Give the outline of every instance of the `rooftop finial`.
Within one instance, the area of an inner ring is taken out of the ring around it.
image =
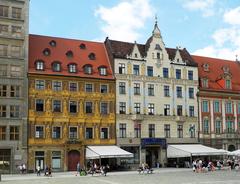
[[[157,18],[157,14],[155,14],[155,23],[156,25],[158,21]]]
[[[236,53],[235,57],[236,55],[236,60],[238,63],[238,55]]]

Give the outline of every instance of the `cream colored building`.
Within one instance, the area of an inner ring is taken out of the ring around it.
[[[132,164],[136,166],[141,162],[147,162],[150,166],[155,167],[157,162],[162,165],[167,163],[166,154],[166,150],[167,144],[176,143],[197,143],[198,118],[197,120],[198,110],[197,99],[196,95],[198,88],[198,69],[196,64],[186,49],[176,48],[177,49],[166,48],[156,21],[152,35],[145,44],[130,43],[111,40],[107,38],[105,43],[115,71],[116,83],[116,124],[117,144],[128,151],[134,153],[134,158],[129,160],[122,160],[122,164]]]

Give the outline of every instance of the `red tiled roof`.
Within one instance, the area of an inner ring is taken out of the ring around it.
[[[200,56],[196,56],[192,55],[192,56],[196,63],[198,63],[198,70],[199,78],[207,78],[208,80],[208,88],[203,88],[200,80],[200,89],[204,90],[202,89],[217,91],[229,92],[240,93],[240,82],[239,78],[240,68],[240,63],[235,61],[226,60],[214,58]],[[232,89],[226,89],[225,87],[225,83],[224,74],[225,76],[224,72],[223,67],[229,68],[229,72],[232,78],[231,79],[232,85]],[[204,67],[202,66],[207,63],[209,67],[209,71],[204,71]]]
[[[53,37],[36,35],[29,35],[29,73],[34,74],[57,75],[71,76],[80,77],[90,78],[109,79],[114,79],[113,73],[104,43],[95,42],[79,40],[70,39]],[[52,69],[52,62],[57,61],[61,62],[61,72],[54,72]],[[35,62],[38,60],[43,60],[45,68],[41,71],[35,69]],[[88,64],[92,65],[93,69],[93,73],[89,75],[83,72],[83,66]],[[68,73],[68,65],[73,63],[77,64],[77,73]],[[97,67],[104,66],[107,68],[107,75],[105,76],[100,75]],[[45,56],[42,51],[47,48],[50,49],[50,56]],[[95,60],[90,60],[88,56],[92,53],[96,54],[95,55]],[[73,57],[67,57],[66,54],[69,50],[73,52]],[[52,46],[49,44],[53,39],[56,43],[56,47]],[[80,44],[85,44],[86,48],[84,49],[80,49]]]

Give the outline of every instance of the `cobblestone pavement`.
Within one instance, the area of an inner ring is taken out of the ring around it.
[[[154,174],[139,174],[135,171],[125,172],[114,172],[110,173],[105,177],[98,174],[93,176],[75,176],[75,173],[71,172],[57,173],[53,173],[53,177],[46,177],[42,176],[38,177],[34,174],[22,175],[3,175],[1,183],[8,184],[79,184],[115,184],[240,184],[240,171],[219,171],[204,173],[194,173],[189,169],[159,169],[154,171]]]

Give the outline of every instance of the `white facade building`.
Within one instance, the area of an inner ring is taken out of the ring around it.
[[[187,50],[178,48],[174,49],[166,48],[161,36],[157,23],[156,22],[152,35],[145,44],[123,42],[106,39],[105,44],[114,68],[116,80],[116,124],[117,144],[128,151],[134,153],[134,159],[127,160],[128,164],[138,164],[142,162],[146,162],[152,167],[156,166],[156,162],[162,165],[167,163],[166,154],[166,147],[168,143],[192,143],[197,142],[198,119],[197,121],[198,109],[196,93],[198,89],[198,70],[197,65],[193,60]]]

